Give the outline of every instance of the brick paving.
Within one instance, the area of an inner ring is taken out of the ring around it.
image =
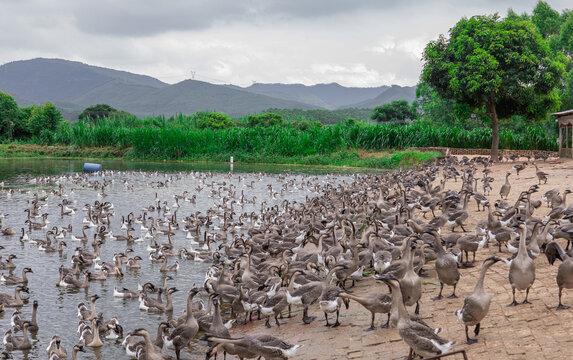
[[[492,242],[489,248],[480,249],[477,254],[475,267],[461,270],[462,276],[456,291],[457,299],[430,300],[439,292],[433,261],[425,265],[427,276],[424,281],[420,315],[431,326],[444,328],[440,336],[457,342],[453,350],[465,349],[470,359],[569,359],[573,357],[573,290],[563,290],[563,304],[572,306],[571,309],[557,311],[558,291],[555,278],[560,261],[551,267],[542,253],[536,260],[536,279],[529,296],[532,305],[507,306],[511,301],[511,287],[508,281],[508,268],[502,261],[493,265],[486,276],[485,288],[493,297],[488,315],[482,322],[478,342],[471,345],[466,345],[464,327],[453,313],[462,307],[464,298],[473,291],[483,260],[494,254],[506,258],[511,254],[502,246],[502,254],[497,254],[497,245]],[[279,337],[290,343],[305,345],[293,359],[402,359],[407,356],[409,350],[398,334],[396,329],[378,329],[368,332],[362,331],[370,325],[370,313],[355,302],[351,302],[350,308],[341,310],[341,326],[334,328],[325,328],[322,314],[317,306],[311,307],[310,314],[318,317],[311,325],[303,325],[300,312],[294,318],[282,320],[286,323],[279,328],[265,329],[263,320],[233,329],[232,336],[238,336],[248,333],[269,333]],[[538,182],[532,164],[521,172],[519,178],[511,168],[512,162],[494,165],[492,175],[496,181],[492,184],[493,190],[489,198],[492,203],[499,198],[499,189],[503,183],[506,170],[512,172],[510,201],[515,201],[519,192]],[[540,169],[550,174],[548,184],[540,186],[540,191],[531,197],[538,200],[548,190],[558,187],[563,191],[570,186],[573,173],[573,161],[555,160],[538,164]],[[357,295],[376,290],[387,292],[387,287],[371,278],[364,278],[353,290]],[[467,228],[472,229],[477,221],[486,218],[487,212],[477,212],[473,199],[469,205],[471,213]],[[459,190],[462,182],[447,181],[446,188]],[[374,323],[378,326],[386,321],[386,314],[378,314]],[[543,217],[549,210],[543,205],[533,216]],[[517,302],[524,300],[524,292],[517,292]],[[445,287],[444,294],[449,296],[452,287]],[[461,355],[447,358],[461,359]],[[470,336],[474,336],[472,326]]]

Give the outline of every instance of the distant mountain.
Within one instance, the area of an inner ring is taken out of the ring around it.
[[[217,85],[195,80],[186,80],[176,84],[170,85],[152,77],[104,68],[67,60],[38,58],[36,59],[10,62],[0,66],[0,90],[11,94],[21,107],[52,101],[62,112],[65,118],[75,120],[80,112],[88,106],[104,103],[142,117],[162,114],[168,116],[180,113],[189,114],[202,110],[223,112],[235,117],[258,113],[270,108],[331,109],[354,107],[371,108],[396,99],[405,99],[411,101],[415,88],[407,88],[382,86],[370,88],[347,88],[335,83],[307,86],[300,84],[254,84],[246,88],[230,85]]]
[[[375,98],[350,105],[344,108],[374,108],[381,105],[389,103],[396,100],[406,100],[409,102],[415,101],[416,93],[416,86],[408,87],[402,87],[397,85],[393,85],[385,90]]]
[[[373,99],[379,95],[389,87],[386,86],[362,88],[352,87],[345,87],[335,83],[308,86],[301,84],[286,84],[276,83],[270,84],[256,83],[248,87],[240,88],[251,92],[266,95],[274,97],[302,102],[332,110],[343,107],[348,107],[348,105]]]

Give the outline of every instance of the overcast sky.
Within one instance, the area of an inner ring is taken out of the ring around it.
[[[449,30],[462,17],[496,13],[505,16],[509,7],[519,13],[532,12],[537,0],[376,0],[97,0],[0,0],[0,64],[39,57],[75,60],[89,64],[153,76],[167,83],[175,83],[193,77],[198,80],[247,86],[254,82],[271,82],[312,84],[336,82],[346,86],[416,85],[421,71],[421,55],[426,44]],[[560,12],[566,8],[573,8],[572,0],[549,0],[550,7]]]

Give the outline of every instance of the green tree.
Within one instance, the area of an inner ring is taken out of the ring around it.
[[[28,120],[30,132],[34,135],[38,135],[45,130],[54,131],[60,122],[64,120],[61,114],[54,104],[50,102],[46,102],[42,107],[34,107],[31,112],[29,120]]]
[[[485,108],[487,116],[491,119],[492,135],[491,158],[497,161],[499,144],[499,117],[503,118],[516,114],[525,114],[532,117],[538,117],[550,110],[557,109],[559,100],[555,87],[562,81],[566,59],[562,54],[552,54],[547,42],[537,33],[532,23],[526,20],[514,19],[501,19],[497,14],[489,16],[475,16],[469,19],[463,17],[450,31],[450,36],[447,40],[443,35],[428,44],[424,53],[424,65],[421,80],[427,82],[443,97],[450,98],[474,108]]]
[[[206,115],[208,116],[200,117],[197,121],[197,127],[201,129],[207,128],[216,129],[222,129],[231,127],[235,125],[231,118],[227,114],[215,112],[211,112]]]
[[[390,103],[379,106],[374,109],[370,119],[380,122],[401,121],[412,120],[416,119],[417,113],[415,107],[409,105],[407,100],[397,100]]]
[[[14,99],[11,95],[0,91],[0,136],[7,137],[10,141],[13,137],[14,128],[19,119],[19,109],[18,105]]]
[[[77,117],[81,120],[94,120],[102,118],[110,118],[117,114],[118,110],[106,104],[99,104],[90,106],[83,110],[81,114]]]
[[[252,127],[260,126],[267,127],[281,125],[283,121],[283,117],[281,115],[274,113],[262,113],[264,114],[252,115],[247,115],[247,126]]]
[[[543,1],[539,1],[533,11],[533,15],[531,19],[537,28],[540,34],[546,39],[550,37],[551,35],[558,34],[561,26],[562,19],[559,13],[555,10],[550,7],[547,3]]]
[[[560,29],[559,38],[559,43],[561,48],[569,58],[569,60],[573,60],[573,14],[570,12],[563,15],[567,18],[563,24]]]

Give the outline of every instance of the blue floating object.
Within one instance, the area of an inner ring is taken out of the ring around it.
[[[102,166],[101,164],[91,163],[84,163],[83,171],[86,172],[93,172],[100,171],[102,170]]]

